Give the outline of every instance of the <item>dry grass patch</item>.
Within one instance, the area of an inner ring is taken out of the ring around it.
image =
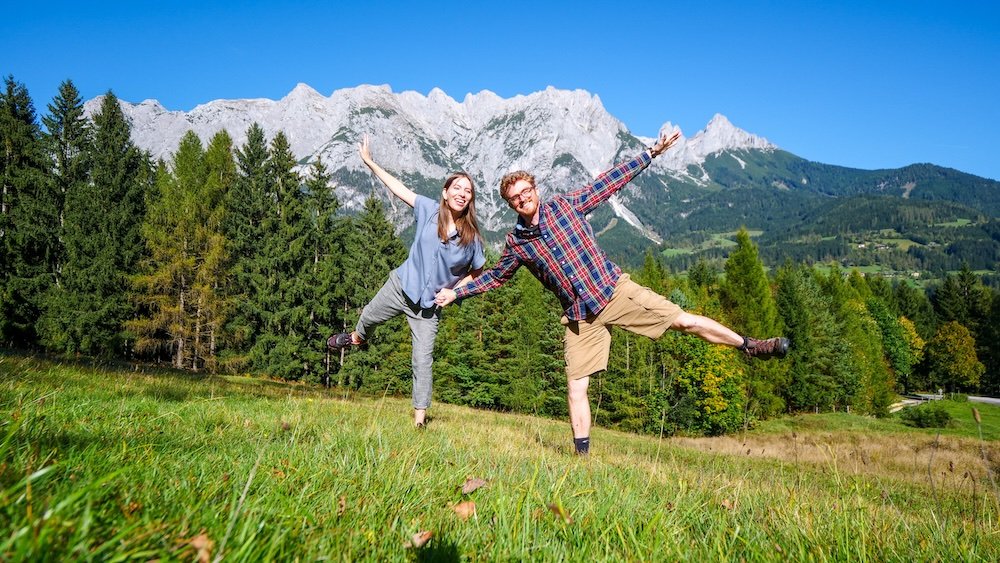
[[[977,440],[948,436],[931,437],[917,434],[882,434],[862,435],[848,432],[812,434],[756,434],[702,438],[672,437],[670,443],[681,447],[731,456],[774,459],[789,463],[828,467],[851,474],[887,477],[917,484],[928,484],[932,476],[935,486],[960,488],[969,487],[971,478],[980,481],[988,478],[988,467],[995,472],[1000,465],[1000,448],[994,443],[983,443]]]

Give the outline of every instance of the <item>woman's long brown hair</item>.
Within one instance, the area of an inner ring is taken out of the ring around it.
[[[472,187],[472,195],[466,207],[455,221],[455,225],[459,235],[459,245],[464,246],[471,244],[481,236],[475,214],[475,197],[476,189],[472,178],[464,172],[457,172],[450,175],[445,181],[443,191],[447,190],[453,182],[460,178],[466,178]],[[448,239],[446,213],[451,213],[444,199],[441,198],[439,209],[438,232],[439,238],[445,243]]]

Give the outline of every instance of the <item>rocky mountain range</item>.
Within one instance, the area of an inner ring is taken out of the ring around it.
[[[504,99],[488,91],[468,95],[459,103],[437,88],[425,96],[415,92],[393,93],[388,86],[363,86],[335,91],[327,98],[301,83],[282,99],[214,100],[186,112],[169,110],[153,99],[138,103],[120,102],[131,122],[134,142],[155,157],[169,161],[186,131],[192,130],[206,143],[218,130],[227,129],[237,145],[243,144],[248,127],[256,121],[270,136],[281,129],[289,139],[293,151],[303,165],[319,157],[334,175],[338,197],[348,209],[357,208],[372,191],[384,195],[357,155],[357,144],[363,134],[370,135],[374,159],[423,194],[434,194],[450,171],[465,170],[477,181],[479,218],[488,231],[500,231],[512,218],[496,192],[501,175],[518,168],[534,172],[541,187],[557,193],[583,185],[622,158],[638,152],[654,140],[632,135],[624,125],[605,110],[598,96],[580,90],[568,91],[551,88],[528,95]],[[702,166],[707,156],[724,151],[772,151],[777,148],[765,139],[736,128],[723,115],[716,115],[701,132],[682,138],[676,147],[656,161],[646,174],[696,184],[709,184],[712,178]],[[655,231],[642,223],[630,206],[642,203],[641,190],[628,190],[612,203],[616,214],[655,239]],[[99,109],[100,97],[86,103],[88,114]],[[394,204],[393,211],[405,223],[407,215]],[[667,121],[660,132],[671,132],[677,128]]]
[[[213,100],[186,112],[168,110],[155,100],[120,103],[131,123],[134,143],[168,162],[186,131],[193,130],[204,142],[224,128],[240,146],[250,125],[258,122],[269,136],[283,130],[303,168],[318,157],[332,174],[338,199],[347,210],[358,209],[372,193],[386,200],[400,231],[412,222],[408,208],[390,196],[356,155],[360,137],[370,135],[374,159],[420,194],[436,197],[449,171],[466,170],[477,183],[477,208],[481,225],[490,234],[504,232],[515,218],[496,192],[500,177],[511,170],[524,169],[535,174],[543,193],[561,193],[587,184],[598,174],[655,141],[630,133],[624,124],[606,111],[599,97],[582,90],[547,90],[505,99],[489,91],[466,95],[460,103],[437,88],[425,96],[411,91],[396,93],[388,86],[361,86],[338,90],[326,97],[302,83],[281,99]],[[887,197],[899,202],[944,200],[969,207],[969,212],[955,211],[959,216],[1000,217],[1000,183],[929,164],[886,170],[860,170],[807,161],[777,147],[764,138],[737,128],[723,115],[715,115],[704,129],[682,140],[590,218],[596,230],[621,252],[640,251],[664,238],[731,231],[743,226],[775,232],[779,228],[790,233],[832,198]],[[100,97],[84,104],[88,115],[99,109]],[[678,129],[668,121],[661,126],[661,135]]]

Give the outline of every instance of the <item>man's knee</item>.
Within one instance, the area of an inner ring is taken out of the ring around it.
[[[685,312],[684,312],[675,319],[671,325],[671,329],[684,332],[689,332],[695,330],[700,326],[701,316]]]
[[[587,400],[587,396],[589,383],[589,377],[583,377],[578,379],[572,379],[568,381],[568,398],[572,401]]]
[[[569,400],[570,404],[581,403],[585,403],[590,400],[587,396],[587,389],[590,384],[590,377],[582,377],[578,379],[571,379],[567,382],[566,391],[566,398]]]

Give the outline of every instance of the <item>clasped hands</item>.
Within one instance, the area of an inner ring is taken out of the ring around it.
[[[453,302],[456,298],[456,293],[453,289],[447,288],[442,288],[435,296],[435,303],[437,306],[442,308]]]

